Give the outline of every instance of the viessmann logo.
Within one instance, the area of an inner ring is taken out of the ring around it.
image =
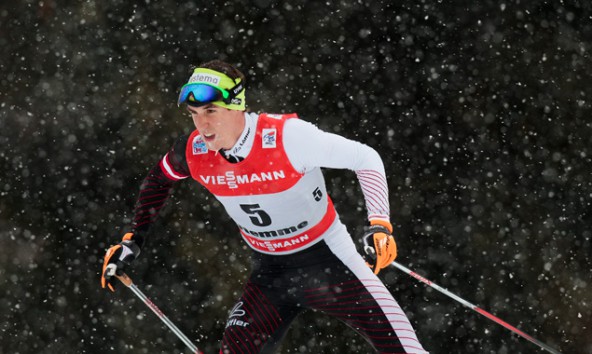
[[[282,180],[286,178],[283,169],[278,171],[264,172],[248,174],[236,175],[233,171],[229,171],[222,175],[201,175],[199,176],[202,182],[207,185],[226,185],[232,189],[238,188],[239,184],[247,184],[259,182]]]

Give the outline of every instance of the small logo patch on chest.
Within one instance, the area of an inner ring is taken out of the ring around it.
[[[273,129],[263,129],[262,132],[262,148],[276,148],[277,134],[277,132],[275,128],[271,128]]]
[[[192,145],[192,151],[193,155],[204,154],[208,152],[208,149],[201,135],[197,135],[193,140]]]

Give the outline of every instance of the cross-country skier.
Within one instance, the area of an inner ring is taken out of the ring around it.
[[[253,251],[252,272],[228,319],[221,344],[221,353],[272,353],[277,349],[288,328],[297,315],[307,309],[315,309],[340,319],[366,338],[379,353],[425,353],[407,317],[376,274],[395,259],[397,250],[389,217],[388,189],[382,160],[376,151],[364,144],[322,131],[292,114],[249,113],[245,111],[245,76],[232,65],[216,60],[198,66],[181,90],[178,103],[186,106],[196,128],[189,136],[182,136],[151,170],[141,185],[131,232],[125,234],[122,241],[108,249],[104,259],[101,284],[113,290],[114,273],[118,274],[139,255],[150,227],[155,221],[174,183],[183,179],[192,178],[209,190],[220,202],[237,225],[240,234]],[[370,227],[364,238],[368,249],[374,253],[374,260],[369,263],[358,253],[352,238],[340,220],[327,192],[321,168],[348,169],[355,172],[364,196]]]

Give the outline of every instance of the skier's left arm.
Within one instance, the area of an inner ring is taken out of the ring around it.
[[[389,265],[397,257],[397,248],[392,233],[393,229],[389,217],[390,211],[387,182],[383,163],[379,154],[372,148],[362,143],[348,139],[339,135],[322,131],[312,124],[299,119],[289,119],[285,124],[283,135],[284,146],[287,155],[295,169],[303,173],[317,167],[341,169],[348,169],[354,171],[360,184],[364,197],[369,221],[371,226],[364,236],[365,248],[366,252],[375,252],[376,259],[373,269],[376,274],[383,268]]]

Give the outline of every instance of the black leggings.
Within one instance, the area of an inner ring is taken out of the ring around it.
[[[292,255],[282,256],[268,256],[255,253],[253,271],[242,295],[230,313],[223,338],[220,353],[271,353],[275,352],[294,318],[306,309],[315,309],[340,319],[367,339],[379,353],[426,353],[419,342],[406,316],[380,280],[372,273],[357,253],[344,262],[335,255],[323,241],[307,249]]]

